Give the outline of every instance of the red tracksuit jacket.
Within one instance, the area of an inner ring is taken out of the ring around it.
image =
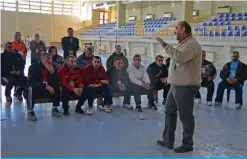
[[[15,50],[19,51],[20,49],[23,53],[22,57],[24,61],[25,60],[26,60],[27,53],[27,49],[23,41],[22,41],[19,43],[15,41],[12,42],[12,43],[15,49]]]
[[[93,67],[93,64],[91,64],[87,65],[84,69],[84,77],[85,85],[88,85],[86,86],[93,84],[102,84],[102,85],[104,84],[99,81],[103,80],[109,80],[105,70],[103,66],[100,66],[100,68],[96,69]]]
[[[66,88],[71,91],[73,91],[73,87],[69,84],[72,82],[73,82],[75,87],[78,88],[83,88],[84,86],[83,77],[83,73],[81,68],[77,66],[72,70],[71,70],[66,66],[68,65],[65,65],[61,67],[58,71],[58,72],[60,76],[60,80],[61,80],[60,82],[61,86]]]

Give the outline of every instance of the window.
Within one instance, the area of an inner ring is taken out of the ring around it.
[[[100,19],[99,23],[102,24],[107,24],[108,22],[108,12],[100,12]]]
[[[1,10],[12,11],[16,11],[16,1],[14,0],[1,0]]]

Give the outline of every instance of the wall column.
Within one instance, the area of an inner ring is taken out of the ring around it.
[[[117,1],[117,28],[118,28],[123,25],[125,25],[125,21],[126,17],[125,19],[126,13],[126,5],[122,4],[121,5],[121,1]]]
[[[193,15],[194,1],[182,1],[182,13],[181,11],[182,15],[182,20],[189,21],[193,19]]]
[[[154,45],[154,43],[152,41],[150,44],[150,51],[151,55],[150,53],[151,58],[155,58]]]

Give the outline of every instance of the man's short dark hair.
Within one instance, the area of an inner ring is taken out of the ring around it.
[[[67,30],[67,31],[72,30],[73,32],[73,28],[69,27]]]
[[[88,51],[92,53],[93,51],[94,50],[90,47],[88,47],[87,46],[86,51]]]
[[[133,56],[133,60],[138,57],[142,58],[141,57],[139,54],[137,54]]]
[[[121,60],[121,61],[123,60],[119,57],[116,57],[114,60],[114,62]]]
[[[186,21],[181,21],[179,22],[180,26],[185,28],[185,31],[187,34],[191,34],[192,29],[191,28],[190,24]]]
[[[233,51],[232,54],[237,54],[239,57],[239,52],[237,51]]]
[[[95,56],[92,58],[100,60],[101,62],[101,57],[99,56]]]
[[[120,45],[116,45],[115,48],[120,47],[121,49],[121,46]]]
[[[41,54],[41,58],[47,57],[48,56],[52,56],[52,54],[50,53],[44,52]]]
[[[66,61],[69,61],[70,58],[77,58],[73,55],[69,55],[68,57],[67,55]]]
[[[159,58],[165,59],[164,58],[162,55],[157,55],[155,59],[156,62],[158,59]]]

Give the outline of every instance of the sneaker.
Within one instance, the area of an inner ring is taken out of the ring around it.
[[[212,102],[210,101],[208,101],[207,104],[208,106],[212,106]]]
[[[111,111],[111,109],[109,109],[109,105],[107,105],[104,107],[104,111],[107,113],[110,113]]]
[[[242,106],[238,103],[237,105],[236,103],[236,110],[240,110]]]
[[[129,104],[123,104],[123,107],[129,109],[134,109],[132,108],[134,107]]]
[[[6,96],[6,101],[10,103],[11,101],[12,103],[12,97],[10,96]]]
[[[193,151],[193,148],[186,148],[183,146],[181,146],[174,149],[175,154],[176,153],[183,153]]]
[[[33,110],[32,110],[28,112],[28,119],[31,121],[37,121],[37,118]]]
[[[23,97],[20,95],[16,95],[16,97],[19,101],[23,101]]]
[[[93,108],[91,107],[90,106],[87,110],[87,114],[90,115],[94,114],[93,113]]]
[[[75,113],[81,114],[85,114],[85,113],[82,109],[80,105],[80,107],[76,106]]]
[[[199,104],[201,104],[201,99],[198,99],[197,102]]]
[[[55,117],[62,117],[62,115],[57,108],[53,108],[52,111],[52,115]]]
[[[112,111],[113,109],[113,105],[111,104],[109,105],[107,105],[110,110]]]
[[[148,104],[148,107],[149,109],[158,110],[157,106],[154,104]]]
[[[136,107],[136,111],[141,112],[143,112],[141,105],[137,105]]]
[[[217,107],[221,106],[222,104],[223,103],[215,102],[214,106]]]

